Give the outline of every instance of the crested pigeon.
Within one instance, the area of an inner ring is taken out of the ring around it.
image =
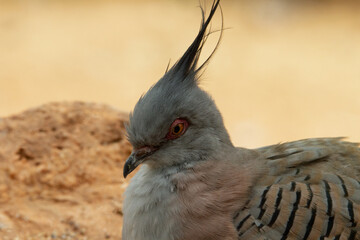
[[[213,100],[198,84],[200,74],[212,55],[198,68],[198,61],[202,48],[209,33],[207,28],[219,4],[219,0],[213,3],[208,19],[203,16],[201,27],[196,38],[184,54],[147,93],[140,98],[130,116],[127,128],[128,138],[134,149],[124,165],[124,178],[141,164],[125,192],[123,208],[123,240],[272,240],[319,239],[360,240],[360,150],[357,144],[344,141],[340,138],[326,138],[308,139],[269,146],[257,149],[249,149],[234,147],[224,126],[222,117]]]

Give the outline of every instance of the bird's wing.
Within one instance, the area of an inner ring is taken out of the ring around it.
[[[234,224],[237,229],[240,239],[267,239],[271,240],[296,239],[339,239],[360,240],[360,150],[357,144],[345,142],[334,139],[311,139],[271,146],[259,150],[264,156],[264,164],[268,169],[267,174],[257,181],[253,188],[252,195],[248,203],[234,218]]]

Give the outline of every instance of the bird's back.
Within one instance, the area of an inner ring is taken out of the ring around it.
[[[257,150],[263,157],[259,167],[265,169],[254,184],[248,204],[235,215],[234,224],[238,233],[239,239],[273,239],[346,239],[353,240],[360,239],[360,150],[357,144],[342,141],[341,138],[325,138],[323,139],[309,139],[261,148]]]

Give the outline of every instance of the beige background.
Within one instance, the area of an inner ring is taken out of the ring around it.
[[[222,0],[222,5],[226,29],[221,45],[208,67],[202,85],[214,98],[223,114],[226,125],[236,145],[254,147],[301,138],[329,136],[347,136],[354,141],[360,141],[360,5],[353,2],[343,1],[290,1],[269,0],[239,1]],[[125,111],[130,111],[141,94],[160,78],[164,72],[170,58],[173,62],[181,56],[196,35],[201,20],[198,0],[118,1],[50,1],[40,0],[14,1],[0,1],[0,116],[4,117],[50,101],[79,100],[105,103]],[[215,33],[204,52],[205,58],[214,45],[217,37]],[[218,29],[222,19],[218,13],[213,19],[213,29]]]

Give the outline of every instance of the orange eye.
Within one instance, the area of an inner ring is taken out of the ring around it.
[[[180,123],[176,124],[176,125],[172,127],[171,131],[173,135],[180,135],[182,132],[184,128],[184,123]]]
[[[188,124],[187,120],[178,118],[180,119],[176,119],[171,125],[168,133],[166,137],[168,139],[174,139],[179,137],[184,134],[188,126]]]

